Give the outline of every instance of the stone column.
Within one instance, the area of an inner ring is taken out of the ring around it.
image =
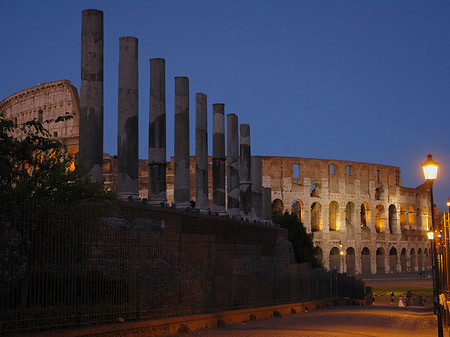
[[[250,132],[250,128],[249,124],[241,124],[240,127],[240,204],[241,216],[245,218],[249,218],[251,214],[251,163]]]
[[[238,116],[235,114],[228,114],[227,117],[227,198],[228,214],[231,216],[240,216],[239,197],[240,193],[239,186],[239,141],[238,120]]]
[[[117,192],[124,200],[131,196],[137,199],[139,198],[138,181],[138,39],[134,37],[121,37],[119,40],[119,68],[118,91],[118,179]]]
[[[174,201],[175,207],[190,207],[190,166],[189,131],[189,81],[187,77],[175,77],[175,117],[174,121],[175,127],[174,152]]]
[[[149,60],[150,62],[150,93],[149,116],[149,133],[148,172],[149,176],[148,189],[148,197],[151,205],[159,205],[167,202],[166,191],[166,106],[165,83],[165,60],[161,58],[153,58]]]
[[[82,13],[81,54],[81,75],[80,98],[79,135],[79,155],[80,161],[84,168],[90,175],[91,181],[102,181],[103,147],[103,12],[95,9],[86,9]]]
[[[262,209],[263,219],[268,221],[272,221],[272,211],[271,192],[271,188],[262,187]]]
[[[252,216],[256,219],[262,219],[262,165],[260,156],[252,156],[251,159],[251,212]]]
[[[207,96],[202,93],[197,93],[196,96],[196,146],[195,144],[196,152],[195,160],[196,164],[195,172],[196,194],[196,207],[202,211],[206,211],[209,209],[208,188],[208,143],[207,120]]]
[[[213,105],[213,202],[212,209],[214,212],[218,212],[224,214],[226,210],[225,205],[225,136],[224,113],[224,104],[218,103]]]

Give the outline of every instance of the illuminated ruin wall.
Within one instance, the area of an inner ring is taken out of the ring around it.
[[[425,232],[431,222],[428,193],[425,187],[409,188],[403,187],[401,183],[400,167],[346,161],[302,158],[298,157],[271,157],[262,157],[263,186],[272,188],[273,208],[297,213],[309,232],[313,233],[317,254],[328,269],[336,269],[350,273],[383,273],[428,270],[430,255],[429,244],[425,239]],[[69,151],[78,149],[78,121],[79,103],[77,91],[67,79],[38,85],[12,95],[0,102],[0,111],[19,124],[34,118],[41,120],[53,119],[67,112],[74,114],[74,119],[49,126],[52,135],[63,140],[67,146]],[[104,154],[103,163],[103,174],[108,188],[115,189],[117,185],[117,157]],[[139,160],[139,197],[148,198],[148,160]],[[167,166],[167,200],[169,204],[173,202],[174,166],[173,157]],[[195,202],[195,159],[191,156],[190,165],[190,199]],[[212,157],[209,157],[209,203],[212,208]]]
[[[73,114],[73,119],[66,121],[55,123],[51,123],[46,126],[50,132],[51,136],[62,140],[68,151],[73,153],[78,151],[79,133],[79,99],[77,89],[67,80],[58,80],[60,81],[48,82],[23,90],[8,97],[0,102],[0,112],[19,125],[31,120],[36,119],[42,122],[49,120],[54,119],[67,113]]]

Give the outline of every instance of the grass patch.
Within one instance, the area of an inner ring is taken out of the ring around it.
[[[391,297],[390,295],[393,290],[394,294],[394,304],[397,305],[399,300],[400,294],[403,298],[404,303],[405,302],[406,294],[409,290],[412,294],[412,305],[417,307],[418,303],[418,297],[422,295],[425,297],[425,306],[432,306],[433,302],[433,289],[427,288],[398,287],[384,286],[372,286],[372,292],[375,297],[375,303],[382,304],[391,304]]]

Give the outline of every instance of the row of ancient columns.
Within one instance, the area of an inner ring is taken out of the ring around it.
[[[270,191],[262,188],[261,157],[251,157],[250,138],[250,126],[242,123],[238,131],[238,117],[234,114],[227,114],[227,137],[225,138],[225,104],[213,104],[213,151],[212,212],[222,215],[260,219],[270,219],[271,200]],[[98,10],[84,10],[82,14],[80,109],[80,161],[94,181],[102,181],[103,141],[103,13]],[[118,178],[117,193],[124,198],[138,198],[138,38],[126,36],[119,39],[118,121]],[[148,170],[149,174],[148,190],[149,202],[154,205],[167,205],[166,165],[166,124],[165,59],[153,58],[150,62],[149,146]],[[186,208],[191,205],[190,194],[189,96],[189,79],[185,77],[175,77],[174,164],[174,208]],[[196,208],[202,211],[210,211],[208,191],[208,164],[207,97],[204,93],[196,93],[196,129],[195,180]],[[228,159],[225,152],[225,139],[227,149]],[[266,211],[263,216],[263,203]]]

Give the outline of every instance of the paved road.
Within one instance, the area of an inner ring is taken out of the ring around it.
[[[345,336],[406,336],[410,337],[417,336],[437,336],[437,324],[436,317],[429,308],[403,308],[384,306],[366,306],[364,307],[336,307],[291,315],[281,318],[273,318],[256,322],[248,322],[215,329],[196,331],[189,334],[181,334],[177,336],[228,337],[275,337],[308,336],[314,337],[323,336],[334,336],[338,337]]]

